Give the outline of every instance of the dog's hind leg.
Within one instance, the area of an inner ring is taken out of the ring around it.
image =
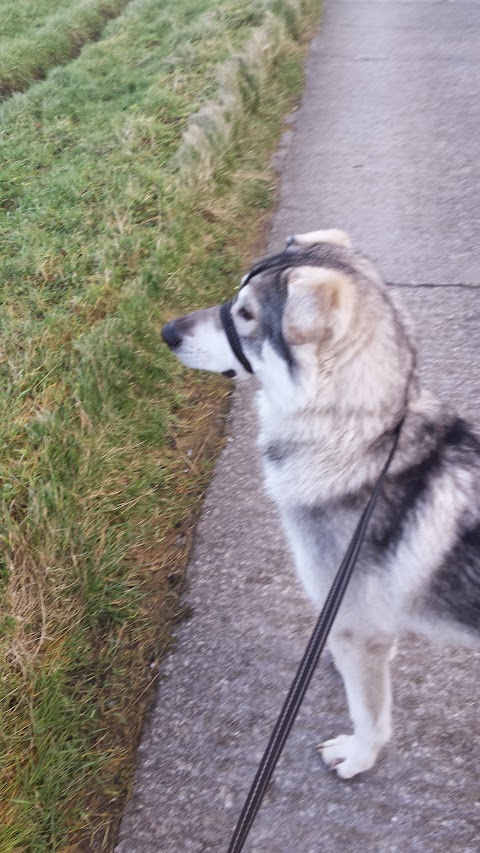
[[[342,631],[333,636],[329,643],[336,667],[342,676],[346,692],[350,715],[354,728],[354,735],[341,735],[324,743],[320,747],[325,763],[336,770],[340,777],[347,779],[372,767],[382,746],[389,740],[391,733],[391,686],[389,665],[394,647],[394,638],[386,636],[371,637],[348,631]]]

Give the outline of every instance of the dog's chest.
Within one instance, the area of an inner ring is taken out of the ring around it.
[[[330,453],[292,439],[275,437],[260,441],[266,489],[276,502],[300,505],[309,504],[318,505],[328,503],[334,493],[338,494],[338,490],[342,491],[341,474]]]
[[[337,472],[328,466],[328,460],[289,441],[277,440],[264,444],[262,454],[266,489],[278,506],[293,552],[304,561],[308,553],[321,561],[327,570],[337,562],[344,549],[346,536],[353,530],[361,509],[356,500],[345,500],[331,493],[338,487],[339,479]]]

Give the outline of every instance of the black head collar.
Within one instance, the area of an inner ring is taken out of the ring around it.
[[[247,372],[253,374],[253,368],[245,355],[231,315],[231,307],[236,298],[233,299],[220,305],[220,316],[224,330],[231,348],[236,358],[240,362]]]
[[[237,297],[234,298],[220,305],[220,317],[228,341],[235,356],[249,374],[253,374],[253,369],[244,352],[231,315],[231,308]],[[281,271],[291,265],[291,258],[286,258],[284,253],[282,253],[268,258],[252,268],[242,281],[240,289],[242,289],[253,277],[266,270],[274,268]]]

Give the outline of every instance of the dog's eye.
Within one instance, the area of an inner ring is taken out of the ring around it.
[[[243,319],[248,321],[253,319],[253,315],[251,311],[246,308],[247,307],[242,306],[238,311],[238,316],[242,318]]]

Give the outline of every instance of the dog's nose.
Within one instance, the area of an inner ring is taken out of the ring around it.
[[[169,322],[163,326],[161,333],[162,337],[164,341],[171,349],[175,349],[181,342],[182,338],[173,322]]]

